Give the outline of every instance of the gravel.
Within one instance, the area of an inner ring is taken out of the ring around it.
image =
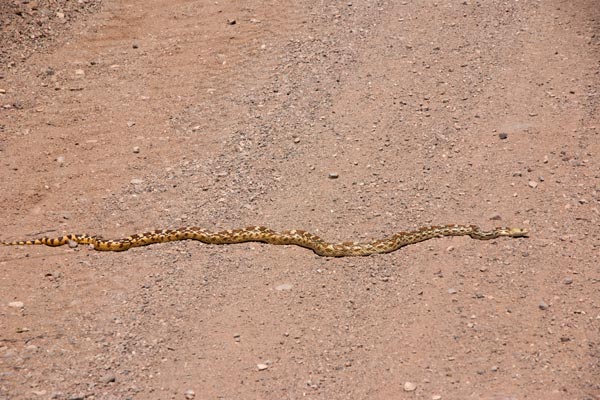
[[[263,371],[268,369],[269,367],[268,365],[263,363],[259,363],[258,365],[257,363],[257,368],[259,371]]]

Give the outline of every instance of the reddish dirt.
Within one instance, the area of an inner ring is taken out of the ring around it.
[[[318,398],[323,399],[600,399],[600,232],[599,9],[593,0],[532,2],[504,1],[371,2],[134,0],[94,2],[11,1],[1,6],[0,155],[2,241],[82,232],[116,238],[155,228],[195,225],[216,229],[265,224],[275,229],[305,229],[331,240],[365,240],[424,225],[452,223],[521,226],[531,230],[530,238],[481,241],[464,238],[444,238],[413,245],[387,255],[333,259],[319,257],[303,248],[257,244],[214,246],[193,242],[159,244],[119,253],[100,253],[86,248],[0,247],[0,399]]]

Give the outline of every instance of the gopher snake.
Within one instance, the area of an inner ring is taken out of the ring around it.
[[[447,236],[463,236],[467,235],[474,239],[483,240],[493,239],[504,236],[509,237],[525,237],[528,233],[527,229],[502,227],[487,232],[474,225],[445,225],[439,226],[424,227],[414,231],[406,232],[400,232],[382,240],[376,240],[360,243],[353,242],[333,243],[327,242],[315,235],[301,230],[295,230],[278,232],[265,227],[257,226],[238,229],[213,232],[197,227],[187,227],[171,230],[158,230],[130,236],[122,239],[112,240],[106,240],[96,236],[71,234],[55,238],[45,237],[33,240],[6,242],[0,242],[4,246],[29,245],[41,245],[54,246],[85,244],[91,245],[95,250],[104,251],[123,251],[136,247],[165,242],[187,240],[197,240],[207,244],[229,244],[247,242],[261,242],[277,245],[296,245],[313,250],[317,255],[328,257],[361,256],[382,253],[389,253],[407,245],[424,241],[433,238]]]

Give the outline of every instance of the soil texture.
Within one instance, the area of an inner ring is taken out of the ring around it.
[[[464,237],[432,239],[385,255],[328,259],[298,247],[259,244],[207,245],[192,241],[157,244],[119,253],[94,251],[86,247],[0,246],[0,399],[489,399],[600,399],[600,10],[594,0],[507,1],[350,1],[48,0],[9,0],[0,4],[0,169],[2,241],[85,233],[114,239],[153,229],[199,226],[213,230],[262,225],[278,230],[304,229],[331,241],[362,241],[428,225],[475,224],[484,228],[514,226],[531,230],[528,238],[479,241]]]

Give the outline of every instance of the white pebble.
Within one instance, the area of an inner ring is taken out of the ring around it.
[[[24,307],[24,303],[20,301],[15,301],[8,303],[8,306],[14,308],[22,308]]]
[[[195,398],[195,392],[192,390],[190,389],[186,391],[185,394],[184,393],[186,399],[190,400]]]
[[[268,365],[266,364],[261,363],[257,364],[257,367],[259,371],[262,371],[268,369]]]
[[[292,285],[287,283],[283,284],[282,284],[275,287],[276,290],[281,291],[288,290],[292,289]]]
[[[417,386],[415,383],[411,382],[405,382],[403,387],[405,391],[410,392],[415,391],[417,387]]]

